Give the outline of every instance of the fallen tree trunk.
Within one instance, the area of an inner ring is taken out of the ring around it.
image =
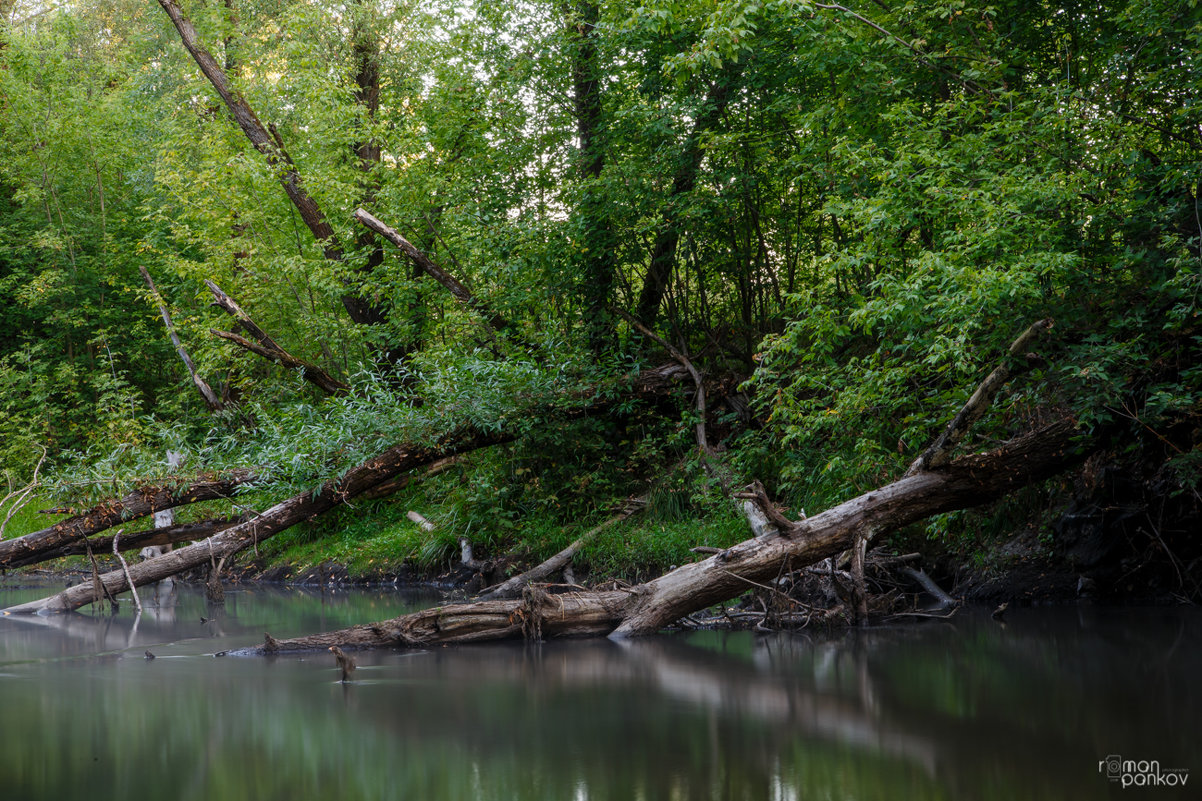
[[[512,439],[513,435],[500,432],[472,432],[446,438],[443,443],[427,447],[405,444],[396,446],[347,472],[342,478],[326,482],[316,490],[305,492],[279,503],[248,521],[198,543],[149,559],[129,569],[128,577],[123,571],[113,571],[100,576],[96,584],[79,584],[53,596],[5,609],[4,614],[48,613],[71,611],[104,598],[105,592],[113,596],[137,586],[161,580],[181,572],[216,561],[252,546],[301,521],[322,513],[401,473],[448,456]]]
[[[319,514],[362,492],[388,487],[392,491],[394,477],[414,468],[437,463],[452,456],[492,444],[512,441],[514,434],[502,431],[486,432],[472,431],[445,438],[441,446],[425,447],[408,443],[396,446],[346,473],[340,481],[327,482],[320,490],[291,498],[244,524],[221,534],[221,544],[241,543],[225,553],[234,553],[307,518]],[[118,524],[171,506],[228,496],[237,485],[251,480],[255,475],[248,470],[222,478],[190,485],[176,497],[168,484],[140,489],[118,500],[106,502],[82,515],[19,539],[0,542],[0,569],[10,565],[8,560],[21,559],[24,566],[43,560],[34,557]],[[187,548],[146,561],[132,571],[136,585],[157,581],[223,555],[215,551],[216,540],[210,540],[203,557]],[[681,376],[676,365],[666,365],[621,378],[623,398],[663,398]],[[608,403],[591,402],[601,390],[594,386],[569,392],[563,397],[580,405],[566,413],[567,418],[597,411]],[[74,609],[98,599],[73,595],[51,603],[49,598],[28,605],[26,611]],[[108,575],[104,587],[125,589],[124,578]],[[391,458],[400,460],[386,469],[377,470],[381,459],[387,463]],[[616,381],[608,389],[616,393],[619,385]]]
[[[189,484],[181,484],[175,480],[141,487],[118,499],[106,501],[83,513],[58,522],[51,526],[15,539],[0,541],[0,569],[36,563],[53,557],[56,550],[122,523],[167,509],[198,502],[228,498],[234,494],[240,486],[252,480],[256,476],[251,470],[239,470],[219,476],[204,477]]]
[[[685,616],[740,595],[749,588],[774,579],[778,574],[811,565],[848,549],[867,530],[881,535],[933,515],[989,502],[1013,490],[1053,475],[1083,458],[1087,449],[1075,446],[1075,427],[1063,420],[1013,440],[990,452],[962,457],[937,468],[920,471],[791,525],[776,536],[752,538],[702,561],[683,566],[659,578],[626,590],[575,592],[552,595],[529,587],[520,600],[488,601],[439,607],[372,624],[360,625],[333,632],[285,640],[268,637],[265,645],[239,653],[260,654],[330,647],[391,647],[549,636],[606,635],[616,638],[650,634]]]
[[[120,538],[120,551],[127,551],[156,546],[169,546],[184,542],[200,540],[212,536],[249,519],[249,515],[235,518],[218,518],[122,534]],[[113,537],[101,536],[85,540],[79,539],[66,543],[57,548],[22,559],[15,559],[6,566],[15,568],[27,566],[62,557],[87,554],[89,545],[95,553],[111,550]]]

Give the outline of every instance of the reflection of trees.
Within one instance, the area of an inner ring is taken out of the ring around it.
[[[703,632],[628,642],[584,641],[360,653],[354,684],[343,687],[328,653],[260,658],[130,659],[100,663],[55,658],[128,649],[132,614],[114,618],[73,615],[0,621],[0,646],[10,678],[0,684],[0,701],[11,725],[0,731],[0,773],[76,742],[56,787],[86,786],[93,755],[145,783],[147,796],[260,798],[268,785],[304,798],[318,792],[342,797],[592,799],[835,797],[888,798],[1082,798],[1104,793],[1091,770],[1106,753],[1136,752],[1186,766],[1197,735],[1197,703],[1189,681],[1197,672],[1200,648],[1186,635],[1187,614],[1124,618],[1111,611],[1015,610],[1006,628],[966,612],[950,623],[872,629],[828,638]],[[228,628],[258,638],[264,629],[323,630],[339,616],[376,620],[383,597],[326,593],[230,592]],[[145,614],[135,637],[178,642],[182,633],[199,631],[204,599],[190,588],[180,587],[174,625]],[[11,640],[14,635],[39,642],[38,665],[22,664],[12,656],[36,649]]]
[[[95,611],[47,615],[12,615],[0,617],[0,635],[4,640],[0,658],[67,658],[134,649],[195,639],[248,638],[260,640],[265,629],[284,632],[322,630],[385,614],[405,612],[428,604],[428,594],[338,591],[320,587],[259,586],[229,589],[225,605],[213,605],[204,599],[203,586],[168,580],[139,590],[144,612],[138,617],[131,598],[122,597],[118,614],[109,614],[106,602]],[[239,606],[247,602],[254,618],[244,623],[239,614]],[[33,598],[44,594],[45,585],[26,590]],[[20,591],[0,586],[7,597]]]

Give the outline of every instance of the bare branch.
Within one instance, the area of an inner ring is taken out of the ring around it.
[[[189,355],[183,346],[176,332],[165,302],[158,291],[149,273],[144,266],[139,265],[139,270],[148,286],[156,302],[171,341],[189,373],[194,384],[197,388],[209,409],[215,411],[223,409],[224,405],[211,388],[199,375]]]
[[[344,394],[349,391],[349,385],[334,378],[321,368],[296,357],[284,349],[259,327],[241,307],[211,280],[205,280],[206,285],[215,297],[215,304],[232,316],[247,333],[257,341],[257,345],[235,334],[214,329],[210,329],[214,335],[231,341],[248,350],[290,369],[301,369],[306,379],[330,395]]]

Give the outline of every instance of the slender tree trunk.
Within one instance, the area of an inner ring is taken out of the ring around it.
[[[575,0],[564,5],[569,31],[573,99],[578,141],[578,170],[584,188],[576,212],[580,234],[579,244],[582,248],[582,292],[588,340],[594,352],[602,353],[614,345],[615,330],[608,310],[616,272],[616,244],[608,211],[610,201],[602,192],[599,183],[604,168],[605,150],[602,98],[596,28],[599,20],[599,9],[595,0]]]
[[[649,326],[653,325],[673,272],[681,230],[680,214],[688,196],[694,188],[703,158],[702,137],[717,126],[730,102],[732,87],[742,73],[742,64],[736,64],[727,68],[711,87],[680,155],[673,181],[673,186],[662,213],[662,221],[652,249],[651,260],[640,294],[635,316]]]

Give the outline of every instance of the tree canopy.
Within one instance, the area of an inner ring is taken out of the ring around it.
[[[638,4],[535,0],[120,2],[7,2],[0,3],[0,458],[13,477],[27,476],[45,448],[65,476],[144,475],[168,446],[186,446],[198,467],[251,464],[265,475],[312,486],[405,436],[439,437],[459,425],[524,425],[531,444],[479,485],[515,503],[571,511],[598,507],[691,450],[691,408],[659,423],[586,419],[554,434],[533,432],[531,403],[662,358],[662,347],[625,320],[630,314],[729,390],[709,415],[737,470],[761,477],[790,505],[825,506],[876,485],[914,459],[1019,332],[1040,318],[1055,320],[1054,332],[1025,357],[1034,372],[1007,388],[977,432],[978,442],[1007,437],[1056,416],[1117,434],[1116,452],[1147,461],[1146,479],[1167,497],[1197,498],[1202,406],[1202,59],[1202,15],[1195,0],[865,2],[855,6],[788,0],[651,0]],[[346,397],[326,398],[295,375],[208,331],[234,326],[210,301],[206,280],[216,283],[289,353],[351,385]],[[353,215],[361,207],[392,227],[475,296],[466,305]],[[211,415],[162,328],[161,301],[201,374],[231,405]],[[253,112],[261,133],[234,110],[230,96]],[[568,443],[585,455],[548,457]],[[597,458],[614,464],[602,481]]]

